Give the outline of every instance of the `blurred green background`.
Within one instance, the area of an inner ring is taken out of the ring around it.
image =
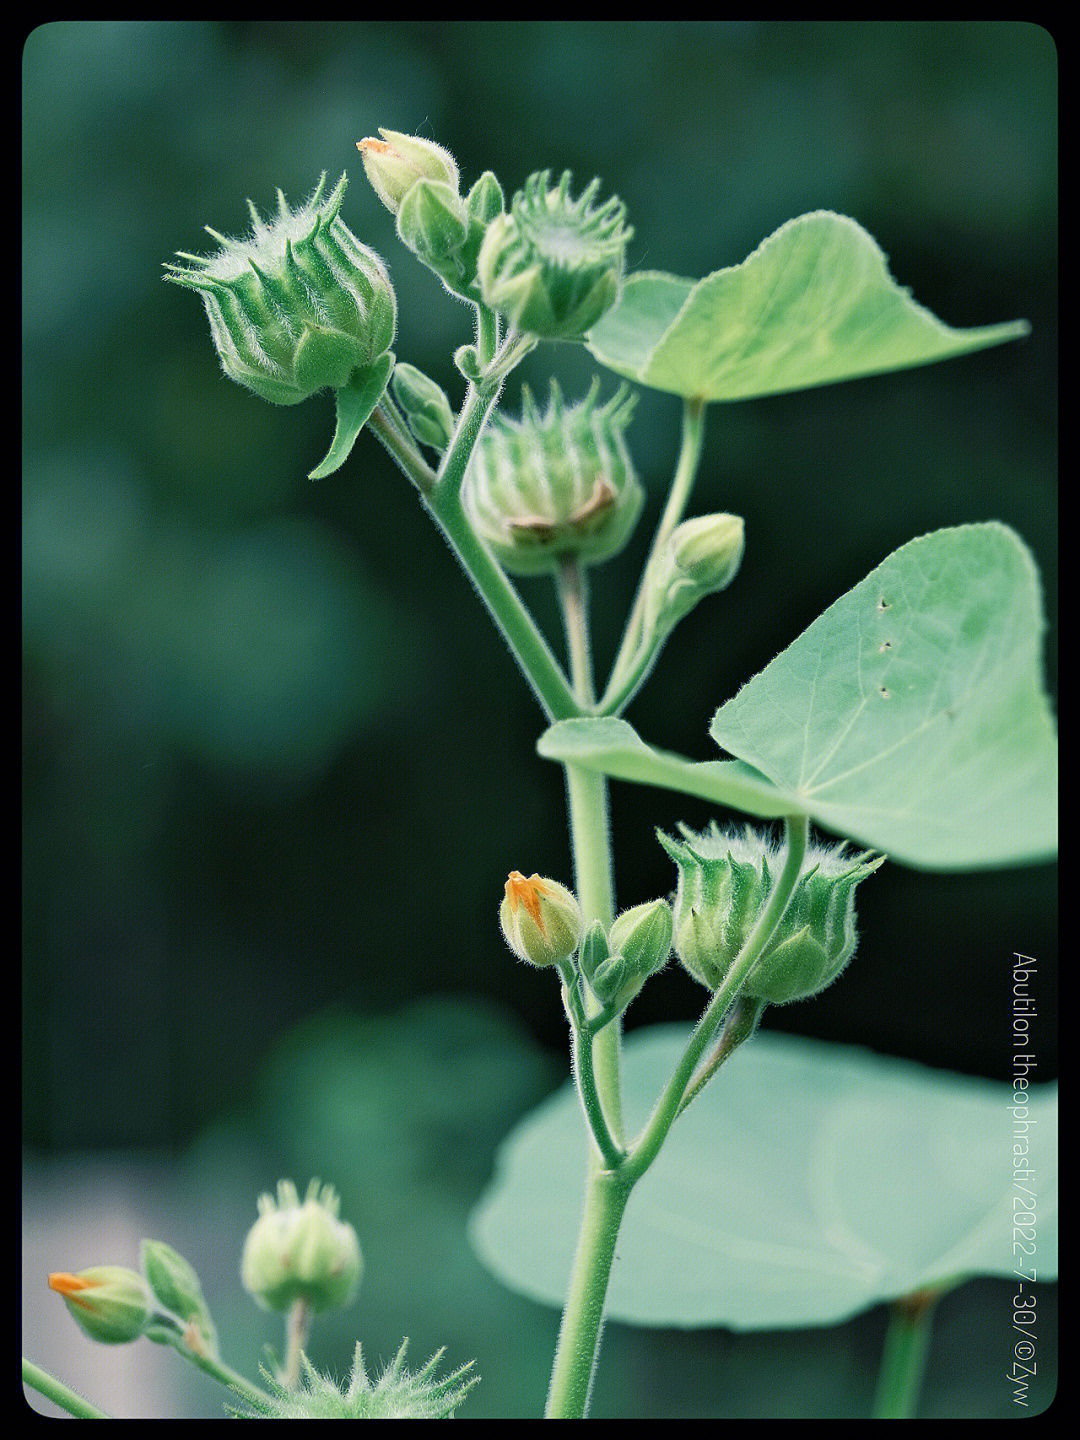
[[[656,743],[707,759],[712,710],[893,547],[939,525],[996,518],[1014,525],[1035,551],[1055,616],[1056,52],[1047,31],[1021,22],[220,23],[58,22],[35,29],[24,47],[24,413],[25,825],[24,1142],[46,1193],[75,1152],[156,1154],[150,1217],[182,1185],[194,1259],[239,1353],[277,1335],[236,1293],[235,1265],[256,1192],[286,1173],[338,1182],[369,1256],[361,1306],[327,1327],[315,1358],[343,1369],[356,1331],[381,1356],[409,1332],[418,1358],[443,1343],[453,1364],[476,1354],[484,1378],[467,1415],[536,1413],[556,1324],[553,1314],[502,1292],[467,1253],[463,1226],[502,1134],[566,1073],[564,1024],[550,978],[513,963],[496,929],[499,889],[510,867],[570,878],[560,772],[534,755],[542,718],[439,536],[377,444],[363,435],[343,472],[315,485],[303,478],[327,448],[333,409],[327,396],[289,410],[269,406],[221,376],[198,301],[160,282],[161,261],[247,226],[245,196],[267,209],[277,185],[298,200],[324,170],[352,176],[343,218],[388,260],[400,302],[397,352],[461,396],[449,355],[470,336],[469,316],[395,240],[392,219],[366,185],[354,142],[380,125],[433,137],[455,152],[466,184],[491,167],[509,192],[540,166],[602,176],[631,212],[631,265],[695,276],[737,261],[792,214],[827,207],[853,216],[882,243],[897,279],[950,325],[1028,318],[1030,339],[943,365],[712,410],[695,510],[730,509],[747,517],[748,552],[737,585],[684,621],[630,717]],[[887,867],[860,893],[861,951],[842,982],[813,1003],[769,1013],[769,1024],[1001,1079],[1009,1072],[1008,960],[1017,949],[1040,961],[1039,1079],[1055,1076],[1053,871],[1047,868],[943,878]],[[870,1388],[880,1316],[837,1331],[790,1337],[779,1365],[766,1337],[656,1335],[612,1326],[598,1414],[860,1414]],[[677,449],[678,402],[646,392],[628,436],[650,500],[631,550],[595,574],[598,656],[611,657]],[[985,1338],[976,1375],[931,1371],[932,1414],[1005,1414],[1006,1289],[986,1283],[951,1298],[942,1325]],[[652,828],[710,818],[698,803],[617,785],[612,806],[620,901],[629,905],[670,890],[674,878]],[[693,1016],[701,992],[675,971],[636,1001],[630,1024]],[[521,371],[538,388],[555,371],[572,392],[588,384],[590,359],[580,348],[542,346]],[[525,592],[555,639],[553,598],[533,581]],[[70,1254],[61,1268],[135,1257]]]

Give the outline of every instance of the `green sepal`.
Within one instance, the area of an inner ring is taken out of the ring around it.
[[[188,1261],[165,1242],[143,1239],[140,1247],[142,1270],[153,1293],[165,1309],[186,1323],[194,1324],[208,1353],[216,1356],[218,1352],[217,1334],[197,1274]]]
[[[331,328],[305,324],[303,333],[296,347],[294,362],[294,372],[298,384],[313,393],[327,387],[338,389],[347,384],[353,371],[365,363],[366,348],[352,337],[342,332]]]
[[[346,384],[335,391],[336,411],[336,428],[330,448],[324,460],[307,477],[313,480],[324,478],[339,469],[349,455],[357,437],[384,393],[394,367],[395,359],[393,352],[387,352],[365,370],[359,368]]]

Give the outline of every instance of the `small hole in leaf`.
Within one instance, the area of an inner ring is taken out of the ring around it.
[[[892,649],[892,641],[885,640],[879,647],[879,653]]]
[[[890,603],[886,601],[884,597],[879,599],[877,606],[878,611],[883,611],[890,608]]]
[[[879,689],[880,696],[884,699],[891,699],[892,692],[882,685]]]

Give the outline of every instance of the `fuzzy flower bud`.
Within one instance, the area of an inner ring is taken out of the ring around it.
[[[744,551],[744,521],[738,516],[722,513],[693,518],[680,523],[648,567],[645,580],[647,594],[644,627],[646,634],[664,638],[674,627],[704,596],[725,589],[737,573]]]
[[[419,442],[441,451],[446,449],[453,435],[454,417],[445,393],[436,383],[418,369],[403,362],[398,362],[393,373],[392,384],[395,397],[403,412],[413,434]]]
[[[464,503],[474,528],[508,570],[517,574],[535,574],[556,569],[563,558],[572,557],[589,566],[608,559],[624,547],[639,517],[643,496],[623,437],[637,401],[621,387],[605,405],[597,406],[598,380],[578,404],[565,404],[554,380],[547,412],[541,415],[528,389],[523,387],[523,415],[517,421],[496,413],[478,442],[465,478]]]
[[[333,1188],[312,1180],[303,1203],[292,1181],[280,1181],[276,1200],[266,1193],[258,1201],[259,1218],[244,1241],[240,1273],[243,1285],[262,1307],[284,1312],[300,1299],[316,1312],[349,1304],[354,1297],[363,1271],[360,1249],[354,1227],[339,1219],[339,1199]]]
[[[659,838],[679,868],[674,927],[675,952],[689,973],[709,988],[715,990],[742,949],[769,898],[784,861],[770,841],[749,827],[742,833],[725,834],[714,825],[700,836],[684,829],[683,843],[661,834]],[[782,921],[744,985],[743,994],[775,1005],[811,996],[832,983],[850,959],[856,946],[854,887],[883,863],[884,857],[871,858],[871,853],[848,854],[845,844],[832,848],[813,844],[808,848],[803,871]]]
[[[561,963],[574,954],[582,937],[583,917],[576,897],[564,886],[535,874],[527,879],[519,872],[513,871],[507,880],[499,917],[503,935],[514,954],[528,963],[541,967]]]
[[[530,176],[523,189],[514,195],[509,212],[495,217],[488,226],[478,258],[477,273],[484,301],[522,331],[553,339],[577,339],[591,329],[616,300],[621,286],[626,246],[632,232],[625,224],[625,206],[615,197],[593,208],[600,181],[594,179],[577,200],[570,199],[570,172],[565,172],[557,186],[550,188],[550,170]]]
[[[222,247],[215,255],[204,257],[179,252],[187,264],[169,266],[168,280],[201,292],[224,372],[266,400],[287,405],[299,403],[323,388],[340,389],[373,369],[392,343],[396,318],[394,293],[382,260],[353,236],[339,216],[346,183],[344,174],[331,194],[323,199],[324,176],[308,202],[291,211],[279,189],[277,214],[265,221],[249,201],[254,229],[250,238],[234,240],[209,230]]]
[[[61,1272],[49,1274],[48,1286],[63,1297],[69,1311],[80,1327],[90,1338],[101,1343],[112,1344],[132,1342],[144,1334],[151,1315],[151,1297],[144,1279],[132,1270],[115,1266],[97,1266],[74,1274]]]
[[[407,135],[379,127],[380,139],[366,138],[357,143],[368,179],[382,202],[396,216],[406,194],[419,179],[433,180],[450,186],[456,194],[459,186],[459,172],[453,157],[445,148],[420,137]]]

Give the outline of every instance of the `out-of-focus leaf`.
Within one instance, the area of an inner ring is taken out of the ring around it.
[[[835,1323],[871,1305],[962,1275],[1013,1275],[1019,1260],[1013,1248],[1014,1196],[1026,1207],[1029,1196],[1013,1186],[1016,1165],[1036,1176],[1040,1279],[1056,1274],[1056,1092],[1049,1085],[1026,1092],[1027,1112],[1011,1113],[1012,1087],[881,1057],[866,1051],[766,1031],[742,1049],[676,1123],[659,1158],[637,1187],[627,1210],[612,1276],[608,1312],[613,1318],[646,1325],[779,1329]],[[485,1263],[510,1287],[555,1306],[564,1300],[580,1214],[586,1152],[579,1102],[569,1084],[520,1124],[502,1149],[495,1178],[472,1219],[472,1240]],[[625,1093],[629,1125],[641,1124],[684,1049],[690,1031],[683,1026],[657,1026],[634,1032],[626,1042]]]

